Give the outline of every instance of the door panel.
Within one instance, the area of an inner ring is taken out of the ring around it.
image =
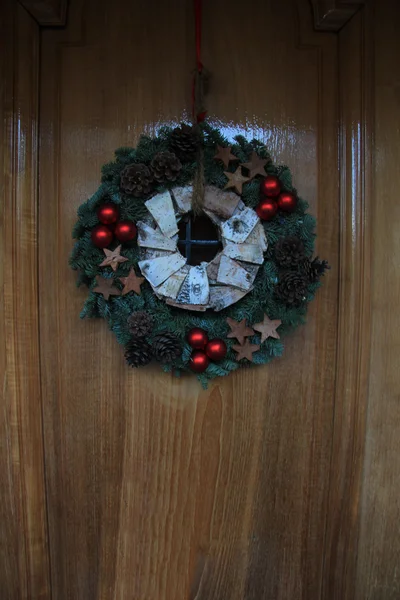
[[[75,274],[67,267],[77,206],[97,189],[102,164],[112,159],[115,148],[136,143],[140,134],[186,117],[190,108],[190,82],[194,61],[192,2],[178,0],[168,2],[71,0],[67,28],[43,31],[41,65],[39,231],[40,327],[50,557],[53,598],[167,600],[172,599],[317,598],[321,589],[334,403],[338,286],[338,216],[337,123],[338,116],[337,35],[313,32],[309,2],[251,0],[245,5],[227,0],[204,4],[204,62],[212,74],[208,117],[230,134],[258,135],[268,143],[274,160],[290,165],[296,185],[319,220],[318,253],[334,266],[309,313],[308,324],[287,340],[285,356],[269,366],[240,371],[202,391],[195,379],[176,380],[152,367],[134,372],[125,367],[122,351],[102,321],[78,321],[86,291],[75,287]]]

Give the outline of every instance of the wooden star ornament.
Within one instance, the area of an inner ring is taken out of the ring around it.
[[[224,170],[224,173],[228,179],[228,183],[226,184],[224,189],[234,188],[239,194],[243,194],[242,193],[243,184],[251,180],[249,177],[244,177],[241,172],[241,166],[239,166],[234,173],[229,172]]]
[[[266,177],[265,166],[269,161],[268,159],[263,159],[254,151],[253,151],[249,162],[240,165],[245,168],[249,171],[249,178],[252,179],[257,175],[261,175]]]
[[[214,157],[215,160],[219,160],[222,161],[225,167],[228,168],[230,160],[231,161],[235,161],[239,160],[236,156],[232,154],[231,150],[231,146],[227,147],[223,147],[219,145],[217,145],[217,153]]]
[[[259,345],[251,344],[247,339],[243,345],[234,345],[233,348],[234,351],[237,352],[236,360],[239,361],[243,359],[243,358],[247,358],[251,362],[253,362],[253,353],[259,350],[260,346]]]
[[[120,255],[121,249],[121,244],[115,250],[111,250],[104,248],[103,250],[106,256],[105,260],[100,264],[100,268],[101,267],[111,266],[112,270],[115,271],[117,270],[119,264],[128,261],[128,258],[124,257]]]
[[[275,338],[276,339],[280,339],[280,336],[276,330],[281,325],[282,321],[280,320],[270,320],[266,313],[262,322],[253,325],[253,328],[257,331],[261,333],[261,344],[269,337]]]
[[[226,336],[229,338],[233,338],[237,339],[240,344],[242,345],[246,337],[254,335],[254,330],[247,326],[245,318],[238,322],[233,319],[229,317],[226,320],[228,324],[232,331]]]
[[[102,294],[105,300],[109,300],[109,297],[114,295],[118,296],[122,293],[115,287],[113,287],[114,280],[110,278],[98,277],[96,279],[96,287],[92,289],[94,292]]]
[[[128,277],[119,277],[120,281],[123,283],[124,287],[122,293],[123,296],[127,294],[132,291],[141,296],[141,286],[146,278],[142,277],[138,277],[135,272],[133,268],[132,268],[129,273]]]

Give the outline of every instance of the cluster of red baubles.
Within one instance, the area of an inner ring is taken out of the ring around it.
[[[216,361],[222,360],[226,356],[227,350],[226,344],[222,339],[216,338],[209,341],[207,333],[202,328],[192,328],[187,335],[187,339],[190,346],[194,349],[191,355],[190,362],[190,367],[194,372],[201,373],[206,370],[211,360]]]
[[[256,209],[258,216],[263,220],[269,221],[273,219],[279,210],[289,213],[293,212],[296,208],[297,200],[296,195],[290,192],[281,191],[281,184],[279,178],[268,174],[261,183],[260,189],[264,197],[259,203]]]
[[[105,203],[98,208],[97,216],[101,224],[97,225],[92,229],[91,238],[94,245],[99,248],[105,248],[109,246],[115,237],[120,242],[128,242],[136,238],[137,230],[135,223],[127,220],[119,220],[119,211],[117,206],[112,203]]]

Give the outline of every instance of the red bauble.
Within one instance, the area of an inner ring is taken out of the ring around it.
[[[104,224],[108,225],[114,223],[118,220],[119,216],[119,212],[117,206],[112,203],[105,203],[98,208],[97,214],[99,221]]]
[[[292,193],[288,192],[285,192],[281,193],[278,199],[278,207],[281,211],[292,213],[295,209],[297,204],[297,200],[296,196]]]
[[[137,233],[137,229],[135,223],[130,221],[119,221],[115,227],[114,233],[117,239],[121,242],[127,242],[132,240],[136,237]]]
[[[216,361],[221,360],[226,356],[227,351],[227,347],[225,343],[222,339],[215,338],[209,341],[206,347],[206,353],[209,358]]]
[[[189,344],[192,348],[199,349],[204,349],[208,342],[208,335],[203,329],[199,328],[193,328],[188,332],[187,339]]]
[[[190,359],[190,363],[189,365],[191,369],[195,372],[200,373],[204,372],[207,368],[209,364],[209,359],[205,352],[201,350],[195,350],[192,354]]]
[[[91,239],[94,245],[99,248],[104,248],[110,245],[113,239],[113,234],[107,226],[103,225],[96,225],[92,230],[91,235]]]
[[[272,220],[276,214],[278,210],[278,204],[274,200],[267,198],[261,200],[256,208],[256,212],[259,217],[263,220],[268,221]]]
[[[261,183],[260,189],[263,194],[268,197],[277,197],[281,190],[281,185],[279,180],[277,176],[268,175]]]

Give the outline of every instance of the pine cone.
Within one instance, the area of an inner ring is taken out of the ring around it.
[[[120,187],[125,193],[136,197],[145,196],[151,192],[153,179],[150,169],[145,164],[132,164],[125,167],[121,173]]]
[[[170,145],[173,151],[183,160],[188,160],[193,159],[200,142],[199,137],[193,127],[183,124],[181,126],[174,129],[171,134],[170,141]]]
[[[275,289],[275,292],[278,298],[286,304],[290,306],[299,306],[303,300],[306,294],[308,279],[301,273],[293,271],[287,271],[281,275],[278,283]]]
[[[310,282],[313,283],[317,282],[325,273],[325,271],[330,269],[330,266],[326,260],[320,260],[318,256],[311,261],[307,258],[304,262],[304,270]]]
[[[132,314],[128,319],[129,330],[134,338],[140,338],[144,337],[149,334],[152,330],[154,319],[150,314],[145,311],[139,311]]]
[[[146,341],[139,338],[140,339],[134,339],[126,346],[125,351],[125,358],[127,362],[130,366],[135,368],[147,365],[151,361],[152,355],[150,345]]]
[[[283,238],[278,241],[275,246],[275,258],[277,263],[283,268],[297,267],[305,258],[305,251],[303,243],[298,237],[294,236]]]
[[[153,345],[152,347],[154,356],[158,361],[163,362],[171,362],[175,359],[181,354],[182,350],[181,344],[178,338],[172,333],[167,332],[156,335],[153,340]]]
[[[158,182],[161,182],[165,180],[172,181],[176,180],[182,168],[182,165],[178,157],[172,152],[166,151],[164,152],[160,152],[155,155],[151,163],[151,168],[154,179]]]

